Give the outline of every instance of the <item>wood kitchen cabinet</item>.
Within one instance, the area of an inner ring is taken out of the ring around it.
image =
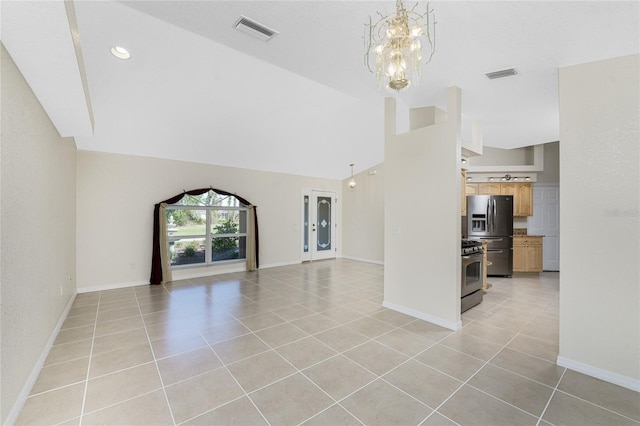
[[[509,195],[513,196],[513,213],[514,217],[521,217],[533,215],[533,187],[531,183],[500,183],[501,195]]]
[[[465,195],[509,195],[513,196],[513,213],[514,217],[524,217],[533,215],[533,183],[465,183]],[[466,200],[464,204],[463,216],[466,215]],[[464,180],[466,180],[466,171]]]
[[[518,213],[514,212],[514,216],[533,216],[533,184],[529,183],[516,183],[515,186],[514,202],[514,206],[517,206],[517,212]]]
[[[479,195],[480,193],[479,194],[478,184],[476,183],[468,183],[465,185],[466,195]]]
[[[513,272],[542,272],[542,236],[514,236],[513,241]]]
[[[478,185],[479,195],[501,195],[501,184],[497,183],[479,183]]]

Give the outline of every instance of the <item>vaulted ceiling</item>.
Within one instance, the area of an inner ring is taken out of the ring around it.
[[[392,95],[409,107],[446,106],[446,87],[461,86],[463,97],[463,138],[470,138],[472,120],[483,122],[485,146],[511,148],[558,141],[557,68],[640,52],[640,2],[598,1],[431,1],[436,18],[436,52],[432,62],[426,66],[422,84],[399,94],[376,91],[375,78],[364,66],[363,25],[371,14],[394,11],[394,2],[346,1],[76,1],[65,8],[64,1],[2,1],[2,41],[63,136],[74,136],[79,149],[148,156],[339,179],[349,175],[349,163],[356,163],[356,172],[384,161],[383,98]],[[277,30],[279,34],[266,43],[235,30],[234,25],[241,14]],[[489,81],[484,73],[511,67],[518,68],[518,76]],[[113,45],[127,47],[132,58],[123,62],[109,53]]]

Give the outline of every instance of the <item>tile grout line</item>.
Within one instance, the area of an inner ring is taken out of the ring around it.
[[[93,358],[93,354],[97,327],[100,310],[100,303],[102,296],[102,292],[100,292],[98,298],[96,310],[96,316],[94,324],[94,328],[91,341],[91,346],[89,354],[89,360],[87,370],[82,402],[80,415],[79,420],[79,424],[82,425],[82,421],[84,416],[88,389],[91,366]]]
[[[494,396],[486,392],[471,385],[469,385],[469,381],[479,373],[483,369],[503,350],[521,333],[519,331],[515,336],[510,339],[503,347],[492,356],[466,380],[433,411],[436,412],[447,402],[461,389],[466,385],[470,386],[475,389],[495,399],[511,406],[531,416],[531,414],[524,410],[508,402]],[[536,417],[532,415],[534,418]]]
[[[329,331],[344,325],[345,323],[338,323],[337,325],[313,334],[307,332],[294,324],[290,321],[283,318],[271,310],[269,310],[263,313],[270,313],[284,320],[283,323],[261,329],[262,330],[278,326],[284,324],[288,324],[305,333],[306,336],[291,342],[279,346],[273,347],[259,336],[252,329],[248,334],[252,334],[271,349],[252,356],[256,356],[267,352],[272,351],[285,361],[289,365],[294,368],[295,372],[267,384],[248,393],[247,396],[266,421],[266,418],[263,413],[258,408],[251,397],[250,394],[257,392],[274,384],[292,377],[297,374],[300,374],[304,377],[323,393],[335,402],[317,413],[303,421],[303,423],[325,411],[335,405],[338,405],[358,421],[364,425],[361,420],[338,402],[341,401],[367,386],[380,378],[377,374],[371,371],[350,358],[345,356],[344,353],[374,340],[368,336],[364,335],[363,336],[369,339],[353,347],[341,352],[339,352],[330,346],[316,338],[315,335]],[[309,369],[330,359],[340,356],[344,356],[350,361],[374,375],[375,377],[372,381],[357,389],[339,400],[337,400],[323,389],[303,372],[305,371],[299,369],[280,354],[276,349],[309,337],[315,338],[315,340],[337,352],[337,353],[306,368],[304,370]],[[320,313],[334,308],[330,308],[320,312],[316,312],[301,318],[304,318],[315,315],[323,315]],[[236,318],[233,314],[231,314],[235,319],[246,327],[242,322],[240,318]],[[347,323],[358,320],[363,318],[358,318],[353,320],[347,321]],[[351,330],[359,334],[363,334],[355,330],[348,328]],[[243,359],[244,360],[251,358],[251,356]],[[368,315],[364,315],[364,317],[371,317]],[[234,362],[240,362],[242,359]],[[229,370],[230,374],[235,378]]]
[[[286,309],[287,307],[300,306],[304,308],[309,309],[307,306],[303,305],[301,300],[296,297],[292,298],[286,306],[278,307],[274,304],[270,303],[266,304],[272,307],[264,312],[256,313],[255,315],[263,313],[271,313],[279,318],[283,319],[283,323],[267,327],[257,330],[251,330],[243,335],[252,334],[265,344],[269,349],[259,354],[251,355],[256,356],[271,350],[273,351],[286,362],[291,365],[296,371],[301,373],[305,378],[311,382],[322,391],[322,390],[313,380],[309,379],[301,369],[299,369],[285,359],[283,355],[279,353],[277,349],[287,345],[307,338],[308,337],[313,337],[315,341],[335,351],[332,347],[321,341],[316,336],[319,334],[344,325],[351,331],[361,334],[360,332],[347,326],[346,324],[365,318],[373,318],[384,323],[393,326],[394,328],[374,337],[365,336],[367,340],[358,345],[343,351],[336,351],[336,353],[327,359],[319,361],[316,363],[306,367],[305,370],[313,367],[339,355],[346,356],[345,353],[360,346],[364,345],[373,341],[390,350],[401,354],[409,358],[392,369],[380,376],[372,372],[377,378],[343,398],[337,401],[329,395],[328,396],[335,402],[312,416],[308,420],[315,417],[329,409],[337,405],[351,415],[353,415],[341,405],[339,401],[342,401],[378,379],[382,379],[386,383],[402,392],[412,398],[418,400],[410,394],[398,388],[384,379],[383,376],[398,368],[413,359],[420,363],[420,364],[453,378],[454,380],[459,380],[443,372],[441,372],[437,369],[416,359],[416,357],[428,350],[437,344],[441,344],[448,336],[441,337],[438,341],[436,341],[426,348],[412,356],[404,353],[384,343],[377,340],[375,340],[391,333],[396,330],[400,329],[419,336],[419,334],[411,332],[402,328],[402,327],[408,324],[400,325],[392,324],[374,317],[373,317],[374,313],[363,314],[358,311],[353,311],[358,313],[363,318],[353,319],[345,323],[339,322],[336,326],[319,332],[314,334],[310,334],[293,324],[292,321],[319,314],[326,316],[328,316],[323,314],[329,310],[341,308],[350,309],[349,305],[357,302],[353,301],[345,303],[336,302],[339,297],[335,298],[327,295],[320,296],[313,293],[308,293],[308,290],[303,290],[299,287],[288,283],[300,278],[295,274],[293,273],[285,279],[288,281],[283,282],[283,287],[275,290],[270,293],[270,295],[280,295],[285,290],[284,286],[294,289],[297,291],[304,292],[315,297],[311,302],[311,303],[314,308],[308,315],[290,320],[285,320],[273,311],[277,309]],[[256,334],[259,332],[266,329],[276,327],[287,323],[303,331],[305,335],[299,339],[284,343],[277,346],[269,344],[259,336]],[[555,319],[553,315],[549,315],[550,311],[544,310],[540,310],[540,312],[536,311],[535,316],[531,318],[521,326],[519,328],[516,334],[495,354],[487,361],[482,361],[483,363],[481,367],[470,377],[462,384],[467,384],[479,373],[481,369],[486,367],[487,364],[490,364],[493,359],[518,336],[524,336],[536,340],[540,340],[535,337],[524,334],[523,330],[528,326],[540,319],[548,318],[551,320]],[[488,319],[486,314],[496,311],[500,311],[502,305],[507,306],[514,299],[508,298],[509,299],[503,300],[493,307],[486,313],[468,322],[465,326],[466,327],[470,325],[478,326],[482,326],[483,318]],[[91,351],[89,357],[91,362],[95,354],[93,353],[94,349],[96,335],[97,314],[94,323],[94,332],[91,341]],[[519,373],[511,371],[502,367],[491,364],[493,366],[502,370],[523,378],[548,387],[549,386],[537,381],[521,375]],[[88,387],[88,375],[90,374],[88,371],[85,387],[85,392],[83,402],[83,407],[80,419],[87,414],[84,408]],[[244,395],[248,396],[251,401],[250,394],[279,381],[290,377],[297,373],[292,373],[292,374],[281,379],[268,384],[249,393],[244,392]],[[562,393],[566,393],[559,390],[558,387],[560,382],[558,382],[550,398],[547,402],[547,406],[541,415],[538,422],[539,423],[547,408],[551,399],[555,394],[557,390]],[[469,385],[471,387],[493,398],[512,406],[521,411],[525,411],[506,402],[499,399],[488,393]],[[379,302],[373,299],[379,299],[379,296],[374,296],[368,297],[370,292],[367,292],[367,297],[363,299],[371,303],[377,303]],[[531,354],[513,349],[513,351],[525,354],[534,358],[549,362],[549,361]],[[228,404],[243,397],[241,395],[237,398],[219,405],[213,409],[215,409]],[[464,354],[473,358],[479,359],[475,357],[453,348],[446,346],[447,349]],[[602,408],[615,414],[621,415],[613,411],[584,400],[577,398],[597,407]],[[470,336],[495,344],[494,341],[479,337],[471,334]],[[253,303],[260,303],[255,301],[259,298],[254,299],[245,295],[243,300],[247,299]],[[363,368],[368,371],[364,366],[348,357],[345,357],[350,361]],[[142,311],[137,292],[135,294],[137,304],[140,312]],[[205,338],[206,344],[216,355],[220,359],[210,343]],[[143,317],[143,323],[145,323],[145,331],[147,335],[147,339],[148,343],[151,343],[149,334],[146,331],[147,327]],[[423,423],[437,411],[437,409],[431,412],[422,422]],[[238,323],[244,325],[244,323],[239,319],[232,315],[231,315]],[[154,358],[153,362],[156,363],[156,368],[158,369],[157,359],[154,352]],[[553,307],[553,302],[548,302],[546,308]],[[459,391],[460,387],[458,387],[449,397],[449,398]],[[247,357],[233,362],[239,362],[250,358],[252,357]],[[186,299],[180,299],[181,302],[188,303],[188,298]],[[200,330],[195,329],[200,336],[204,338]],[[317,311],[316,309],[325,306],[325,309]],[[489,323],[492,327],[501,328],[501,327]],[[239,337],[239,335],[225,340],[226,341]],[[264,417],[263,413],[254,405],[254,406],[260,413]],[[210,299],[212,297],[206,293],[203,293]],[[180,353],[189,352],[194,349],[190,349]],[[380,277],[374,276],[370,279],[377,279]],[[313,288],[313,281],[308,284]],[[197,288],[195,284],[188,287]],[[176,356],[179,354],[173,354],[168,357]],[[352,416],[358,421],[360,421],[356,416]],[[226,369],[226,364],[222,363],[222,364]],[[253,281],[247,279],[248,283]],[[350,290],[347,294],[353,293]],[[367,307],[363,305],[362,308],[364,309]],[[236,383],[242,388],[239,384],[236,379]],[[357,289],[352,291],[357,293]],[[441,403],[438,407],[439,409],[442,405]],[[318,299],[317,303],[315,302],[316,298]],[[227,370],[230,375],[230,371],[227,368]],[[323,277],[323,284],[325,284],[324,279]],[[73,342],[65,342],[69,344]],[[118,332],[110,334],[117,334]],[[163,382],[163,389],[165,387]],[[566,373],[566,369],[563,375]],[[165,393],[165,399],[166,397],[166,391]],[[197,415],[199,416],[205,413]],[[440,412],[438,415],[442,415]],[[161,375],[160,378],[162,380]]]
[[[637,424],[640,424],[640,420],[637,420],[618,412],[606,407],[602,406],[573,394],[567,392],[557,388],[557,393],[564,394],[579,400],[589,405],[594,406],[601,409],[609,412],[618,416],[623,417]],[[567,368],[565,371],[572,371]]]
[[[406,392],[385,380],[383,376],[410,361],[410,357],[395,367],[381,375],[377,374],[355,360],[345,355],[345,353],[371,342],[378,343],[402,355],[407,356],[407,355],[383,344],[374,340],[378,337],[385,335],[401,328],[403,326],[397,326],[387,323],[385,323],[393,326],[394,328],[376,337],[370,337],[350,328],[349,329],[369,339],[355,346],[351,347],[315,364],[304,369],[307,370],[328,360],[340,356],[342,356],[359,367],[374,375],[375,378],[354,390],[340,399],[335,399],[325,391],[301,370],[299,372],[327,395],[335,401],[335,404],[328,407],[311,417],[305,420],[305,422],[318,415],[322,412],[327,410],[332,406],[336,404],[352,416],[358,421],[364,425],[364,423],[353,413],[340,403],[366,387],[379,380],[381,380],[420,403],[431,409],[432,408]],[[348,321],[347,323],[362,319],[362,318]],[[365,315],[364,317],[374,318],[371,315]],[[319,343],[325,343],[321,341]],[[333,329],[332,328],[324,331]],[[316,334],[324,332],[323,331]]]
[[[246,397],[260,415],[268,425],[272,425],[264,414],[249,395],[249,394],[240,383],[237,378],[233,374],[227,365],[218,354],[211,344],[209,342],[202,334],[198,329],[198,333],[202,337],[218,360],[222,363],[222,366],[236,383],[244,395],[242,396]],[[256,337],[266,344],[266,342],[262,341],[259,336],[257,336],[247,327],[233,314],[229,313],[231,317],[240,323],[244,327],[251,332]],[[197,417],[201,416],[212,411],[217,409],[223,405],[213,408],[205,413],[200,413]],[[225,405],[230,403],[234,401],[228,401]],[[239,397],[234,400],[240,399],[242,397]],[[261,353],[268,352],[266,351]],[[260,354],[255,354],[258,355]]]
[[[226,403],[213,408],[197,415],[194,418],[201,416],[218,408],[234,401],[242,397],[246,397],[262,417],[269,426],[271,424],[266,417],[252,399],[243,387],[229,369],[226,363],[222,360],[218,354],[209,342],[204,337],[200,331],[198,332],[205,341],[210,349],[216,357],[221,362],[222,366],[226,371],[230,375],[244,395]]]
[[[540,424],[543,420],[544,415],[546,412],[562,380],[562,379],[566,373],[567,369],[565,368],[561,376],[553,390],[538,419],[536,426],[540,425]]]
[[[302,370],[299,369],[284,357],[273,347],[254,332],[251,329],[251,333],[263,343],[269,347],[269,351],[262,352],[264,353],[272,351],[294,369],[294,373],[285,376],[279,379],[269,383],[246,394],[247,396],[254,406],[260,413],[268,424],[270,424],[266,417],[254,402],[250,395],[251,393],[255,393],[274,384],[285,380],[298,374],[300,374],[304,377],[332,400],[335,402],[320,412],[324,411],[337,403],[335,399],[325,391],[312,380],[304,374]],[[314,337],[312,335],[293,324],[289,321],[285,320],[284,324],[288,324],[303,332],[307,335],[300,339],[294,341],[302,340],[308,337]],[[273,314],[284,320],[285,319],[281,317],[269,310],[268,312]],[[341,354],[336,354],[327,359],[330,359]],[[306,422],[309,419],[305,419],[302,423]],[[286,344],[278,346],[279,347],[286,346]],[[315,313],[308,316],[314,315],[319,313]],[[316,363],[318,364],[327,360]],[[229,370],[230,374],[235,378]],[[318,412],[314,416],[319,414]],[[245,389],[241,386],[243,390]],[[260,355],[258,354],[254,356]]]
[[[153,358],[153,362],[160,381],[161,386],[170,416],[174,426],[176,423],[172,408],[167,395],[166,390],[162,376],[159,367],[153,346],[147,330],[146,324],[139,304],[137,295],[134,290],[134,296],[144,327],[144,331],[147,338],[147,342]]]

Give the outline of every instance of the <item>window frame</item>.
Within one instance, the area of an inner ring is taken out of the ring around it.
[[[246,222],[245,228],[249,226],[248,221],[249,209],[236,199],[240,205],[238,206],[213,206],[188,204],[168,204],[165,211],[186,210],[203,210],[206,212],[205,225],[205,235],[199,235],[188,236],[189,238],[205,240],[205,261],[201,263],[192,263],[170,266],[172,270],[200,267],[204,267],[230,263],[237,263],[246,262],[246,250],[243,257],[235,259],[217,260],[212,260],[213,251],[212,246],[213,240],[217,238],[248,238],[248,234],[245,229],[245,232],[232,233],[218,234],[213,233],[211,227],[212,222],[211,211],[232,211],[245,212]],[[172,242],[175,242],[185,238],[185,236],[180,237],[170,236],[167,230],[167,245],[166,249],[169,254],[170,252],[169,248]]]

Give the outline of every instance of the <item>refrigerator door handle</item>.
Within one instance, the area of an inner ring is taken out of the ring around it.
[[[493,204],[492,221],[492,226],[493,228],[492,230],[495,234],[496,228],[495,230],[495,225],[496,207],[496,202],[494,198],[493,200]]]
[[[487,202],[487,206],[486,211],[487,211],[486,218],[486,231],[491,231],[491,214],[490,205],[491,201],[490,198]]]

